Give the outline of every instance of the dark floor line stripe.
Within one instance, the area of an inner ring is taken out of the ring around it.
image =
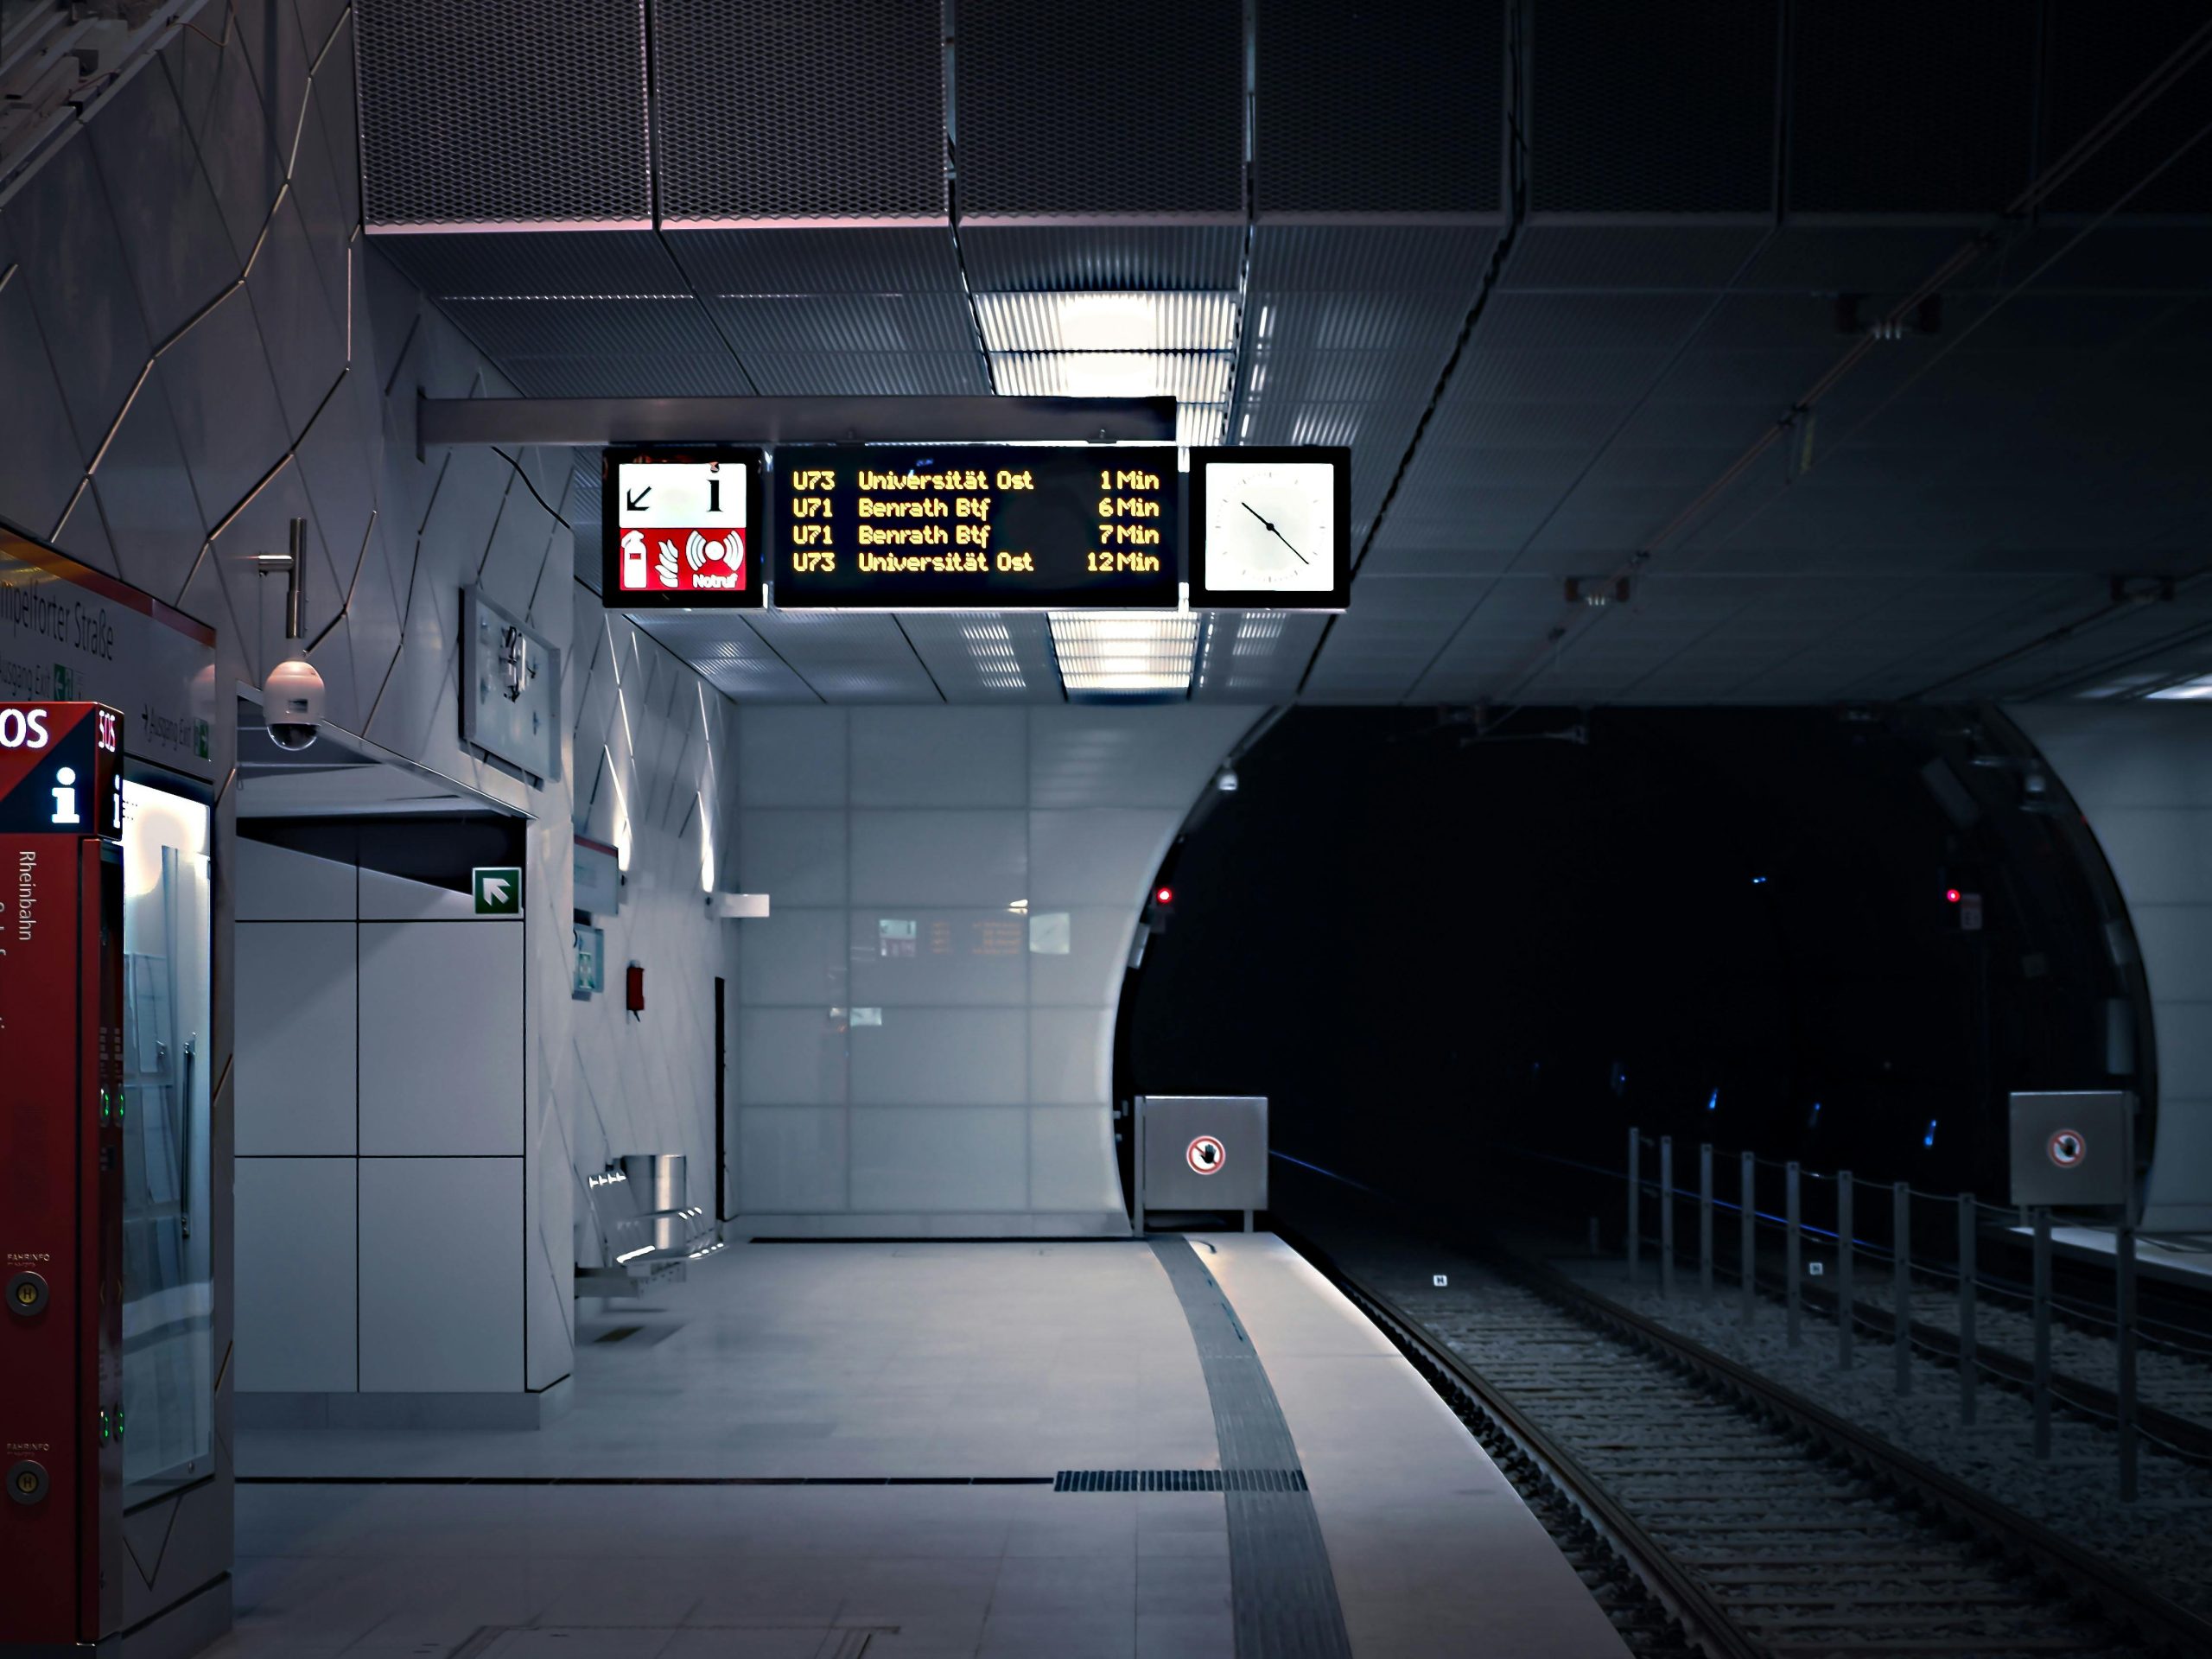
[[[1351,1659],[1351,1649],[1326,1548],[1290,1432],[1263,1366],[1217,1283],[1187,1242],[1177,1236],[1149,1241],[1176,1291],[1190,1326],[1208,1389],[1218,1442],[1230,1557],[1233,1624],[1236,1659]],[[1295,1471],[1297,1483],[1274,1484]]]
[[[641,1486],[775,1487],[809,1486],[880,1487],[893,1486],[1053,1486],[1054,1476],[839,1477],[448,1476],[238,1475],[238,1484],[360,1486],[391,1485],[423,1486],[616,1487]]]

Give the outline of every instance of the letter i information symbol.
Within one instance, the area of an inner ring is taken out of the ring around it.
[[[76,773],[73,767],[64,766],[55,773],[58,786],[51,791],[55,804],[52,821],[56,825],[76,825],[82,823],[77,810]]]

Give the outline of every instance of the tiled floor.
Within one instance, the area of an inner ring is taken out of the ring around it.
[[[238,1629],[215,1656],[412,1656],[433,1659],[908,1659],[912,1656],[1212,1659],[1232,1653],[1229,1537],[1218,1494],[1054,1493],[1048,1485],[243,1484],[238,1491]],[[1057,1470],[1217,1467],[1211,1412],[1187,1323],[1151,1249],[1132,1243],[745,1246],[710,1259],[644,1313],[623,1311],[583,1322],[575,1411],[540,1433],[259,1431],[241,1434],[239,1465],[248,1477],[1051,1477]],[[1618,1652],[1582,1639],[1596,1614],[1573,1576],[1458,1423],[1333,1292],[1272,1240],[1225,1240],[1209,1261],[1270,1370],[1307,1471],[1362,1658],[1464,1650],[1476,1595],[1518,1594],[1560,1640],[1484,1646],[1528,1655]],[[619,1325],[639,1329],[616,1343],[590,1338]]]

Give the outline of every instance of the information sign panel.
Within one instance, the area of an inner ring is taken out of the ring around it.
[[[1179,601],[1179,480],[1175,448],[1163,446],[963,446],[958,447],[827,446],[779,448],[774,486],[775,595],[777,608],[919,609],[1128,608],[1173,609]]]
[[[749,448],[662,447],[607,449],[602,459],[602,601],[609,608],[677,607],[758,608],[763,604],[762,454]]]

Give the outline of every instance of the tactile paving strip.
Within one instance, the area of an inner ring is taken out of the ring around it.
[[[1220,1449],[1231,1567],[1233,1616],[1237,1659],[1350,1659],[1351,1650],[1318,1516],[1305,1484],[1294,1440],[1262,1364],[1216,1281],[1181,1236],[1163,1236],[1150,1241],[1186,1313],[1206,1382]],[[1277,1478],[1295,1472],[1298,1480],[1279,1485],[1249,1478],[1262,1471]]]

